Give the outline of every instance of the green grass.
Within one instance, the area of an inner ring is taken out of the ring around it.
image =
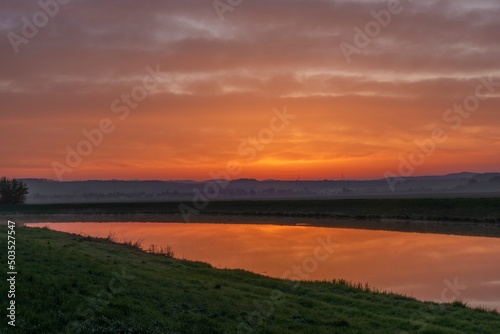
[[[372,292],[365,288],[352,286],[346,282],[294,282],[270,278],[239,270],[214,269],[209,264],[169,258],[163,255],[146,253],[131,245],[116,244],[109,240],[78,236],[44,229],[16,227],[17,267],[16,298],[17,312],[16,331],[8,327],[6,317],[2,315],[1,333],[56,333],[60,332],[83,333],[237,333],[239,327],[241,333],[490,333],[497,334],[500,327],[500,315],[496,312],[469,308],[459,302],[443,305],[421,301],[397,295]],[[1,310],[6,310],[6,281],[2,280]],[[1,263],[5,263],[6,238],[0,237]],[[1,235],[6,236],[6,226],[0,226]]]
[[[390,218],[422,220],[485,222],[496,223],[500,222],[500,198],[416,198],[412,199],[344,199],[322,200],[273,200],[251,201],[212,201],[199,213],[208,214],[287,216],[296,217],[321,217],[371,219]],[[161,203],[110,203],[54,204],[20,205],[0,206],[0,215],[23,214],[39,215],[46,214],[78,214],[82,215],[95,214],[180,214],[179,206],[182,202],[163,202]],[[193,203],[189,202],[182,203],[193,208]]]

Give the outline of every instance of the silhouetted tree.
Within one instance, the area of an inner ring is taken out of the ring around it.
[[[19,180],[13,179],[11,180],[3,176],[0,180],[0,204],[25,204],[27,194],[29,193],[27,185],[23,182]]]

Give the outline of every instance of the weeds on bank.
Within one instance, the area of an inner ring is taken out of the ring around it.
[[[157,246],[153,244],[151,244],[147,251],[149,253],[163,255],[169,258],[173,258],[175,254],[172,247],[169,245]]]
[[[132,239],[120,241],[117,236],[115,232],[109,232],[105,238],[92,237],[87,234],[80,234],[76,241],[89,241],[110,243],[124,245],[131,248],[141,250],[145,250],[141,247],[145,239],[140,239],[133,241]],[[153,244],[151,244],[147,250],[144,251],[154,254],[163,255],[169,258],[173,258],[175,254],[172,247],[169,245],[158,246]]]

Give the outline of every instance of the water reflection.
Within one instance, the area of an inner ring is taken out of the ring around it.
[[[442,235],[320,227],[226,224],[141,223],[57,223],[27,224],[31,226],[46,226],[59,231],[88,234],[92,236],[105,237],[111,232],[121,241],[143,239],[142,247],[146,249],[152,244],[173,246],[175,257],[208,262],[219,268],[240,268],[275,277],[297,277],[318,280],[328,280],[340,278],[356,282],[366,282],[376,288],[404,294],[423,300],[440,301],[463,300],[471,305],[500,309],[500,267],[497,262],[500,257],[500,239],[494,238]]]

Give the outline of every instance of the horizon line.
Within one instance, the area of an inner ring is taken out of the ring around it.
[[[44,180],[50,182],[58,182],[62,183],[67,182],[82,182],[97,181],[104,182],[108,181],[131,182],[135,181],[144,182],[184,182],[201,183],[215,181],[231,181],[248,180],[260,182],[272,181],[285,182],[315,182],[328,181],[332,182],[345,181],[380,181],[388,179],[383,177],[370,179],[349,178],[333,179],[326,178],[308,179],[297,178],[283,179],[263,179],[249,178],[225,179],[207,179],[203,180],[179,179],[170,179],[166,180],[156,179],[96,179],[74,180],[66,180],[62,181],[45,178],[28,177],[14,178],[21,180]],[[469,174],[477,175],[486,174],[498,174],[500,171],[494,172],[472,172],[464,171],[462,172],[457,172],[442,174],[437,174],[415,175],[401,178],[407,179],[429,177],[452,176],[452,175]]]

